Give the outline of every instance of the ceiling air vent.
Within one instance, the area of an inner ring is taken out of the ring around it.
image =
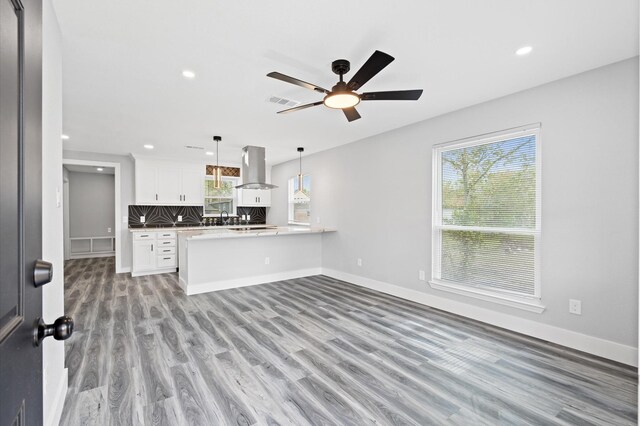
[[[267,102],[273,103],[290,107],[292,107],[296,106],[300,104],[300,102],[293,100],[276,96],[272,96],[267,99]]]
[[[188,149],[199,150],[204,150],[204,147],[188,145],[184,147]]]

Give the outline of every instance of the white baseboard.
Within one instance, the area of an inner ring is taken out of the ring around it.
[[[181,277],[179,281],[180,285],[187,295],[191,295],[228,289],[267,283],[304,277],[322,274],[322,268],[317,267],[270,274],[236,279],[226,280],[187,285]]]
[[[175,267],[171,267],[169,268],[161,268],[148,271],[136,272],[131,272],[131,277],[137,277],[151,275],[169,273],[173,273],[177,272],[177,268]]]
[[[553,326],[529,320],[441,297],[409,289],[392,284],[327,268],[322,268],[322,274],[344,281],[422,304],[503,328],[581,351],[636,367],[638,366],[638,348],[633,347]]]
[[[70,259],[79,259],[92,258],[111,257],[115,257],[115,252],[106,252],[104,253],[94,253],[76,254],[72,254],[70,255]]]
[[[59,382],[57,391],[56,391],[54,403],[51,407],[55,407],[51,412],[44,424],[48,426],[58,426],[60,422],[63,410],[67,392],[68,388],[68,370],[66,367],[62,376]]]

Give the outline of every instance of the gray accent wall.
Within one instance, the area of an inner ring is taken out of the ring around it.
[[[134,169],[134,160],[129,156],[117,155],[65,150],[62,155],[64,159],[82,160],[107,162],[120,164],[121,182],[120,194],[121,198],[120,202],[121,212],[121,229],[120,238],[122,242],[121,265],[124,270],[129,271],[132,263],[132,238],[127,225],[128,205],[135,204],[134,195],[135,182]]]
[[[78,237],[93,237],[112,236],[115,232],[115,188],[114,175],[107,174],[76,172],[70,171],[68,175],[69,183],[69,233],[71,238]]]
[[[311,224],[336,227],[338,232],[323,236],[323,267],[391,284],[433,296],[466,304],[470,311],[478,307],[633,347],[638,345],[638,57],[470,107],[302,158],[303,173],[313,174],[312,185]],[[417,278],[419,269],[431,274],[432,145],[541,122],[542,206],[541,280],[542,300],[547,309],[539,314],[433,289]],[[271,182],[280,187],[272,191],[272,205],[268,212],[267,223],[287,224],[287,180],[298,172],[298,159],[272,167]],[[381,104],[380,108],[418,108],[430,98],[427,90],[417,105]],[[375,106],[362,104],[362,119],[350,124],[338,122],[341,126],[367,126],[366,109]],[[569,299],[581,299],[582,315],[569,314]],[[363,266],[357,267],[356,258],[362,258]]]

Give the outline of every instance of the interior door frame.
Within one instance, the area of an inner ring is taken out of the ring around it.
[[[63,167],[66,165],[78,165],[83,166],[106,167],[114,168],[115,202],[115,209],[114,213],[115,217],[115,234],[116,238],[115,251],[115,272],[117,273],[128,272],[123,270],[122,263],[123,241],[124,239],[121,234],[122,226],[120,217],[121,215],[121,167],[120,163],[109,162],[88,160],[66,159],[63,158],[62,163]]]

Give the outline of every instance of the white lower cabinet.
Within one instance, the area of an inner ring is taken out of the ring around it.
[[[176,231],[165,231],[161,232],[133,232],[133,255],[132,270],[131,274],[133,277],[137,276],[161,273],[175,272],[177,267],[176,244]]]
[[[142,272],[151,271],[156,268],[156,256],[154,252],[155,239],[152,241],[134,241],[133,246],[133,260],[132,275]]]

